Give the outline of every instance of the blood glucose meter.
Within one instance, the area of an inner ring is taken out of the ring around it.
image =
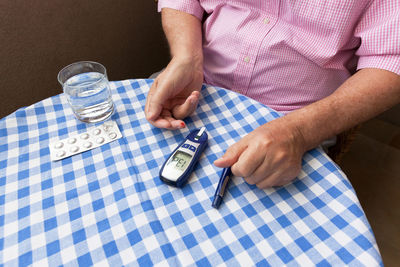
[[[200,129],[197,129],[190,132],[183,142],[174,150],[165,162],[162,167],[159,174],[161,180],[167,184],[178,187],[184,186],[189,178],[193,170],[195,165],[200,157],[205,147],[207,146],[208,136],[205,130],[205,126]]]

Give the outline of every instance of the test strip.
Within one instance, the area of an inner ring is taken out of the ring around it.
[[[195,140],[199,139],[202,135],[206,129],[205,127],[202,127],[197,134],[195,138]]]

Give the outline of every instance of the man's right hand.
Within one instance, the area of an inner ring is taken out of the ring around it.
[[[190,58],[191,59],[174,57],[163,72],[156,78],[148,94],[145,109],[146,118],[153,126],[160,128],[175,129],[184,128],[186,124],[181,120],[191,114],[196,108],[199,100],[201,87],[203,80],[203,72],[202,59]]]

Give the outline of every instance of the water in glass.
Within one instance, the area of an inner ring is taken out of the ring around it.
[[[104,120],[112,114],[114,108],[110,93],[108,81],[107,77],[103,74],[98,72],[87,72],[85,73],[81,73],[71,77],[63,84],[63,88],[68,98],[68,100],[75,114],[81,121],[88,122],[96,122]]]

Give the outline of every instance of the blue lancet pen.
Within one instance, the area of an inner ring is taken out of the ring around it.
[[[227,187],[230,180],[230,176],[232,175],[230,166],[229,168],[224,168],[220,177],[220,179],[215,193],[213,202],[212,203],[212,207],[218,209],[221,203]]]

